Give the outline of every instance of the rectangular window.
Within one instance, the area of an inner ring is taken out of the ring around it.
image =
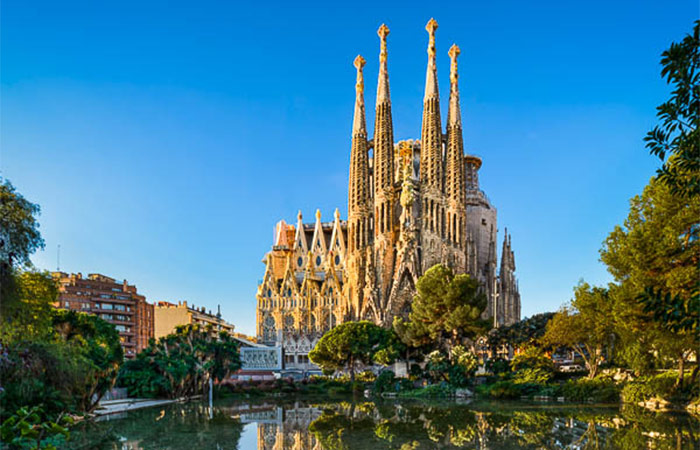
[[[81,309],[90,309],[90,303],[86,302],[83,302],[81,305]]]
[[[108,294],[100,294],[100,297],[105,299],[109,299],[113,297],[112,296]]]
[[[122,290],[123,289],[115,288],[111,288],[112,291],[117,292],[121,292]]]
[[[70,303],[67,301],[64,302],[64,307],[67,308],[69,308],[70,307]]]
[[[121,304],[115,304],[114,307],[115,310],[124,311],[126,310],[126,306]]]
[[[101,303],[101,309],[108,310],[112,310],[113,308],[113,304],[109,303]]]

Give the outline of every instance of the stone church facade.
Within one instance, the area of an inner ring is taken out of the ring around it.
[[[259,342],[284,346],[287,366],[308,367],[308,352],[324,332],[343,321],[365,319],[388,327],[396,315],[408,315],[418,278],[433,265],[441,263],[450,266],[457,273],[468,273],[479,280],[488,298],[488,308],[483,315],[493,319],[495,327],[520,321],[520,297],[515,276],[515,262],[510,236],[505,231],[499,268],[497,250],[497,211],[479,186],[478,172],[483,161],[475,155],[465,155],[458,86],[458,46],[450,47],[450,90],[446,128],[442,126],[436,62],[435,34],[438,23],[432,19],[426,26],[429,38],[421,140],[394,141],[387,60],[388,27],[382,25],[378,31],[380,42],[379,71],[373,136],[369,138],[366,125],[364,95],[364,58],[358,56],[354,62],[357,74],[349,175],[348,219],[344,222],[336,209],[333,222],[321,222],[321,214],[317,210],[315,223],[304,223],[300,212],[295,226],[282,221],[276,225],[272,250],[265,257],[265,274],[257,293],[257,332]]]

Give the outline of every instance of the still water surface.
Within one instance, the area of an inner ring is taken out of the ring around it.
[[[205,403],[188,403],[135,411],[92,424],[87,424],[72,434],[70,449],[262,449],[269,450],[296,449],[300,450],[315,449],[445,449],[460,448],[483,449],[693,449],[700,448],[700,420],[685,414],[656,414],[634,407],[538,404],[428,402],[420,401],[285,400],[245,401],[231,399],[216,402],[212,412]]]

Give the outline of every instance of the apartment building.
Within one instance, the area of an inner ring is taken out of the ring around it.
[[[89,274],[85,277],[80,273],[70,274],[63,272],[52,272],[52,276],[59,283],[59,297],[56,306],[62,308],[94,314],[114,325],[119,333],[126,358],[133,358],[136,354],[147,346],[150,338],[154,337],[154,306],[146,302],[146,298],[137,292],[136,286],[128,284],[127,280],[120,281],[104,275],[95,273]]]

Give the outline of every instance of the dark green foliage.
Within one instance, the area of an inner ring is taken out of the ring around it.
[[[554,365],[550,357],[546,356],[541,350],[535,347],[529,347],[523,352],[515,356],[511,363],[511,368],[514,373],[513,379],[515,383],[524,384],[532,383],[539,384],[545,384],[551,380],[555,373]]]
[[[327,332],[319,341],[309,355],[310,360],[326,371],[348,370],[352,381],[354,381],[355,372],[358,367],[367,365],[374,361],[377,354],[386,356],[386,350],[391,340],[391,332],[368,321],[345,322]]]
[[[679,386],[676,382],[676,374],[672,372],[663,373],[641,377],[625,384],[621,392],[621,397],[624,402],[635,404],[646,401],[652,398],[657,397],[676,403],[686,403],[690,400],[700,395],[700,386],[694,385],[689,385]]]
[[[417,292],[412,304],[412,308],[407,322],[397,317],[394,322],[394,328],[403,342],[412,347],[447,348],[461,343],[466,338],[472,339],[489,328],[489,322],[481,319],[481,315],[486,308],[487,300],[480,288],[478,281],[465,274],[454,275],[451,269],[439,264],[429,269],[418,281],[416,288]]]
[[[700,118],[700,21],[696,21],[692,33],[688,35],[679,43],[672,43],[669,49],[663,52],[661,62],[662,67],[661,75],[673,88],[670,99],[657,108],[657,116],[661,123],[648,133],[644,140],[651,153],[657,155],[664,163],[657,172],[659,180],[670,187],[673,192],[685,197],[700,197],[700,133],[698,129]]]
[[[390,391],[394,391],[395,389],[396,380],[394,372],[389,370],[385,370],[380,373],[376,380],[374,384],[374,392],[379,393]]]
[[[72,425],[72,420],[65,416],[60,416],[54,422],[45,418],[42,408],[36,407],[28,408],[22,407],[0,424],[0,442],[7,444],[10,448],[20,450],[30,450],[39,449],[54,450],[63,447],[69,436],[68,426]]]
[[[516,348],[523,346],[535,346],[540,345],[539,340],[545,333],[547,324],[553,317],[555,313],[549,312],[535,315],[510,325],[498,327],[489,332],[488,341],[490,346],[495,350],[505,345],[510,345]]]
[[[38,229],[39,225],[36,219],[40,212],[40,207],[30,202],[17,192],[10,182],[6,180],[0,183],[0,277],[0,285],[11,268],[17,266],[30,266],[30,255],[39,249],[44,247],[44,242]]]
[[[659,322],[662,328],[675,333],[683,332],[692,333],[697,333],[700,329],[700,282],[692,290],[689,297],[684,299],[681,295],[672,295],[669,293],[664,294],[661,289],[655,291],[653,287],[646,288],[643,294],[640,295],[638,299],[642,306],[644,312],[650,315],[653,320]]]
[[[55,416],[64,411],[91,411],[106,390],[112,387],[123,355],[118,334],[112,325],[95,316],[53,309],[48,312],[54,333],[41,340],[28,340],[10,341],[2,346],[3,355],[0,359],[0,370],[4,389],[0,395],[4,408],[0,413],[14,411],[25,405],[35,406],[42,405],[47,415]]]
[[[177,326],[175,333],[154,341],[133,360],[126,363],[120,372],[119,385],[127,388],[130,396],[141,397],[162,397],[175,398],[186,397],[205,392],[210,379],[215,381],[226,379],[232,373],[240,368],[239,345],[231,336],[224,332],[216,334],[210,328],[203,328],[198,325]]]
[[[607,379],[597,378],[595,379],[588,379],[570,380],[562,386],[562,395],[569,401],[583,402],[587,401],[607,403],[611,403],[618,402],[620,398],[620,394],[621,386],[617,385],[614,381]]]

